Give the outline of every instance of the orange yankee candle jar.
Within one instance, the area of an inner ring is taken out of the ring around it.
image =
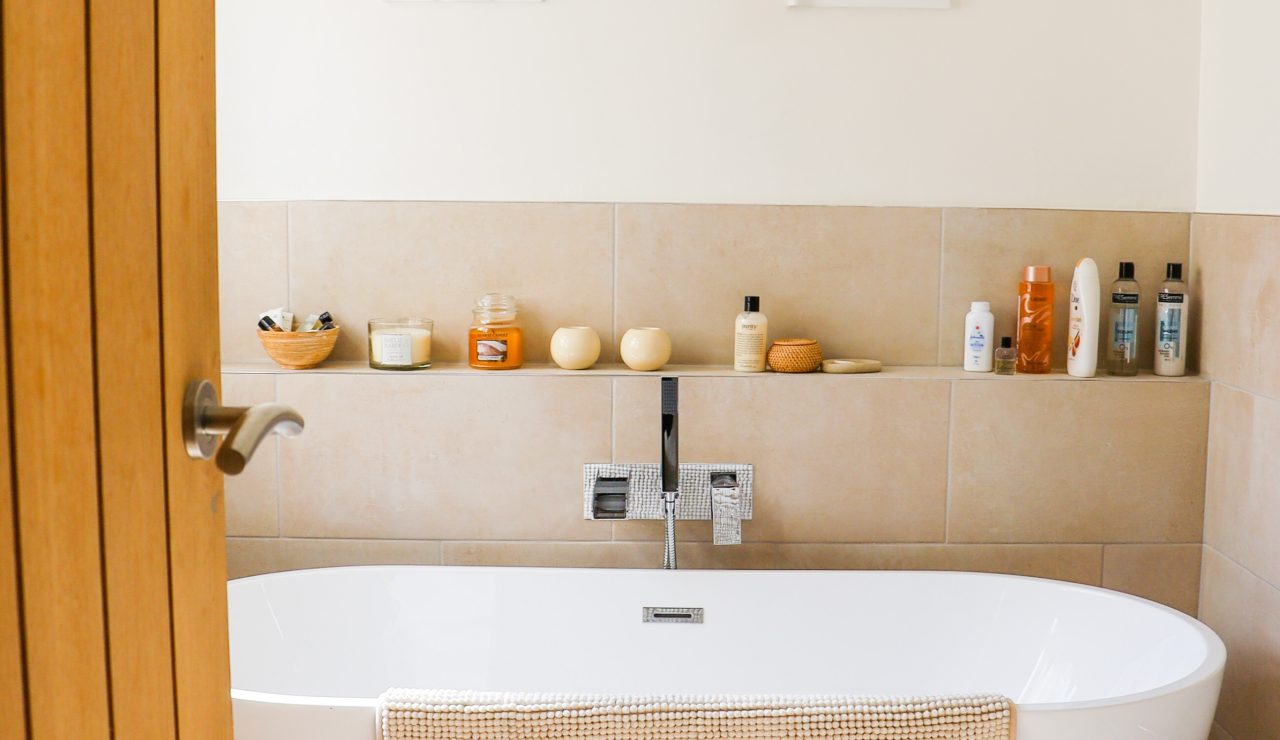
[[[504,370],[520,368],[523,363],[523,332],[516,322],[517,312],[515,299],[507,294],[487,293],[479,299],[473,311],[473,322],[469,332],[469,366],[474,369],[491,370]]]

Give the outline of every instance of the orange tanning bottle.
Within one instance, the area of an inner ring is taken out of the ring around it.
[[[1047,266],[1029,266],[1025,268],[1023,281],[1019,283],[1017,338],[1017,362],[1016,369],[1018,373],[1041,374],[1049,373],[1051,369],[1053,338],[1054,285],[1051,280],[1051,269]]]

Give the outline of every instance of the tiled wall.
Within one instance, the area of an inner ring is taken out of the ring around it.
[[[1280,218],[1196,214],[1193,225],[1194,279],[1200,287],[1202,369],[1212,380],[1212,392],[1200,618],[1214,628],[1227,644],[1229,658],[1217,727],[1220,739],[1265,740],[1280,737],[1280,440]]]
[[[971,298],[996,302],[998,331],[1007,332],[1020,266],[1045,261],[1057,270],[1061,313],[1074,260],[1088,253],[1109,272],[1121,258],[1136,261],[1144,284],[1157,285],[1165,262],[1188,260],[1189,216],[1181,214],[1004,210],[717,206],[306,202],[221,205],[224,391],[231,404],[277,399],[297,407],[309,421],[303,437],[268,444],[242,477],[227,479],[231,575],[327,564],[385,562],[653,567],[660,559],[658,523],[582,521],[580,479],[583,462],[657,460],[658,385],[655,375],[528,372],[494,375],[444,368],[406,374],[363,371],[363,320],[377,314],[418,313],[436,318],[438,358],[459,361],[472,300],[485,290],[507,290],[521,297],[533,361],[546,361],[546,339],[557,324],[591,324],[611,346],[629,325],[663,325],[673,334],[676,363],[728,363],[732,321],[744,293],[761,294],[773,334],[816,335],[831,355],[878,357],[898,367],[878,376],[695,375],[682,380],[682,456],[687,460],[744,461],[758,466],[757,518],[744,527],[744,546],[713,547],[704,523],[681,524],[682,566],[695,567],[966,569],[1022,573],[1114,586],[1194,612],[1198,605],[1209,388],[1202,380],[1017,378],[966,375],[948,367],[960,361],[960,322]],[[259,309],[287,303],[299,312],[328,308],[345,324],[338,365],[326,371],[279,373],[265,365],[251,327]]]

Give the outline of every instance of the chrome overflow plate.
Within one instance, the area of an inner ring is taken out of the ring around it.
[[[644,607],[642,618],[643,623],[673,623],[702,624],[704,620],[704,608],[666,607]]]

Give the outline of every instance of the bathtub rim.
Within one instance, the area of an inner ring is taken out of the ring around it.
[[[1100,709],[1157,699],[1222,675],[1226,660],[1226,645],[1213,630],[1201,621],[1169,606],[1145,598],[1103,587],[1039,577],[974,571],[909,570],[696,569],[690,568],[674,572],[723,573],[872,573],[889,575],[911,573],[989,578],[995,580],[1029,581],[1047,583],[1129,601],[1164,612],[1188,624],[1205,641],[1206,657],[1194,670],[1173,682],[1145,691],[1099,699],[1065,702],[1015,703],[1018,712],[1050,712]],[[406,565],[357,565],[300,568],[227,580],[229,590],[234,583],[275,580],[308,571],[381,571],[385,572],[464,569],[495,572],[606,570],[613,572],[655,572],[658,568],[579,568],[532,566]],[[376,710],[378,697],[331,697],[284,694],[237,689],[232,687],[231,699],[253,703]]]

